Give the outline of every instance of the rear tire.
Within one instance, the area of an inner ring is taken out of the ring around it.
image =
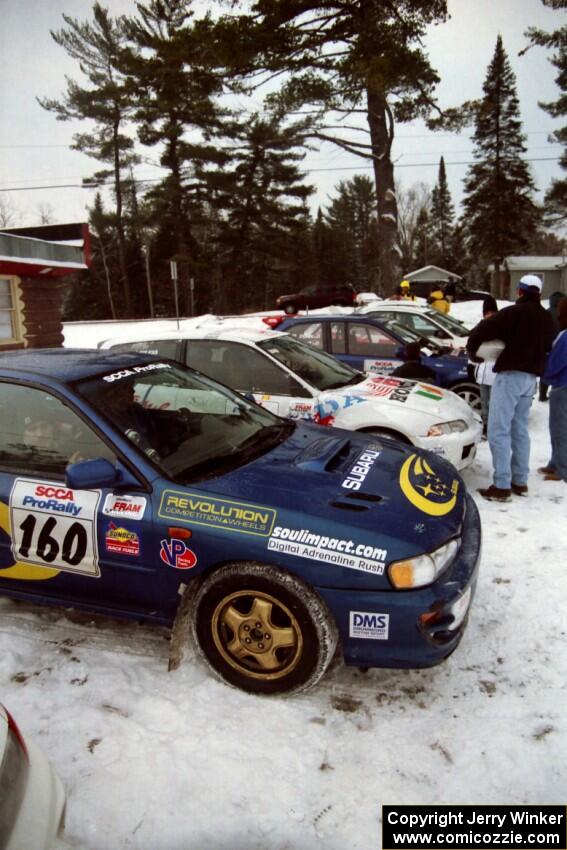
[[[299,578],[270,566],[254,563],[225,565],[207,577],[195,595],[193,610],[193,634],[197,645],[211,668],[225,682],[248,692],[262,694],[289,694],[307,690],[321,679],[334,655],[338,638],[336,625],[324,601]]]

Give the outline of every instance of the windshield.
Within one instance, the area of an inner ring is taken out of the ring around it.
[[[103,416],[155,464],[165,476],[179,483],[201,480],[229,471],[260,456],[283,440],[294,428],[294,424],[283,420],[215,382],[182,367],[166,363],[143,363],[78,383],[77,390]]]
[[[427,315],[439,325],[459,336],[468,336],[470,332],[466,326],[458,320],[439,311],[428,311]]]
[[[351,384],[358,383],[365,379],[364,375],[326,353],[288,335],[283,334],[276,338],[263,340],[256,345],[264,351],[269,354],[305,381],[320,391],[337,388]]]

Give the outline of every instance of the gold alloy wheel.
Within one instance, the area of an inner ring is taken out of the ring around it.
[[[280,678],[292,672],[302,656],[303,640],[301,629],[295,617],[287,607],[268,593],[244,590],[232,593],[222,599],[215,608],[212,619],[212,635],[216,648],[226,662],[241,674],[258,679],[271,680]]]

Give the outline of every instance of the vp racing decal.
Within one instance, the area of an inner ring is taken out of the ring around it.
[[[443,482],[424,459],[412,454],[405,461],[400,472],[400,487],[408,501],[421,511],[431,516],[441,517],[451,512],[456,505],[459,482],[454,478],[450,486]]]
[[[292,529],[285,527],[276,526],[273,531],[268,543],[269,550],[332,564],[350,569],[382,575],[384,571],[387,554],[386,549],[365,544],[357,544],[351,540],[340,539],[313,533],[307,529]]]
[[[184,542],[178,539],[173,539],[169,540],[161,540],[160,558],[166,565],[178,569],[192,569],[197,563],[197,558],[194,552],[186,546]]]
[[[167,490],[163,493],[158,513],[160,517],[198,525],[203,525],[224,530],[261,536],[270,536],[277,515],[274,509],[192,493]]]
[[[60,570],[94,577],[100,577],[96,536],[96,515],[101,491],[73,490],[58,483],[20,479],[15,479],[10,496],[9,533],[12,539],[12,554],[15,560],[15,565],[0,572],[0,577],[34,580],[55,577]]]

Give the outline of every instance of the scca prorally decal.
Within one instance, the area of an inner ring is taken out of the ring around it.
[[[366,449],[357,460],[355,464],[349,472],[347,476],[343,481],[341,486],[346,489],[359,490],[366,477],[370,471],[380,454],[379,450]]]
[[[292,529],[285,527],[276,526],[268,542],[268,549],[274,551],[332,564],[350,569],[382,575],[387,557],[387,549],[365,544],[358,544],[351,540],[330,537],[313,533],[307,529]]]
[[[159,369],[171,369],[171,364],[161,363],[152,363],[144,365],[136,366],[103,376],[102,380],[109,383],[142,373],[150,372]]]
[[[194,552],[186,546],[183,541],[176,539],[161,541],[160,558],[168,566],[178,569],[192,569],[197,563],[197,558]]]
[[[119,526],[112,522],[107,525],[105,533],[105,545],[106,551],[124,555],[136,556],[140,556],[140,540],[137,533],[129,529]]]
[[[384,640],[388,640],[389,636],[389,614],[379,613],[352,611],[349,614],[349,636],[359,639]]]
[[[400,472],[400,487],[408,501],[424,513],[433,516],[444,516],[451,512],[456,505],[459,483],[455,478],[450,485],[442,481],[425,459],[421,458],[415,454],[411,454],[404,463]]]
[[[93,577],[100,577],[96,536],[96,520],[100,491],[79,490],[74,491],[57,483],[22,479],[15,479],[10,496],[10,520],[13,558],[18,562],[46,568],[52,573],[54,568]],[[21,577],[35,580],[35,574]],[[10,577],[7,571],[1,574]]]
[[[41,484],[36,484],[28,490],[25,486],[21,501],[22,507],[27,507],[33,509],[69,514],[73,516],[78,516],[84,508],[76,502],[74,493],[71,489],[57,485]]]
[[[229,500],[224,500],[197,494],[167,490],[163,493],[158,515],[164,519],[174,518],[182,522],[213,527],[224,530],[261,536],[270,536],[276,517],[276,510]]]
[[[147,502],[146,498],[136,496],[108,494],[103,507],[103,514],[107,516],[122,518],[126,518],[132,520],[141,520],[144,514]]]
[[[400,360],[371,360],[365,359],[363,363],[363,371],[369,373],[383,373],[387,374],[403,362]]]

